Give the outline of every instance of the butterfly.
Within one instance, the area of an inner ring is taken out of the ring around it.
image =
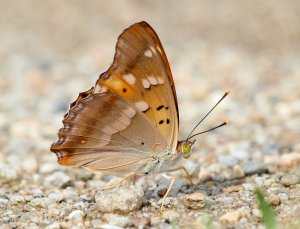
[[[100,75],[94,87],[79,94],[78,98],[70,105],[70,109],[63,119],[63,126],[58,133],[59,139],[51,147],[51,151],[56,154],[59,164],[66,166],[81,166],[93,170],[115,175],[126,175],[124,179],[134,175],[142,175],[164,173],[180,170],[184,171],[193,185],[192,181],[186,169],[182,166],[174,166],[183,158],[189,158],[192,147],[196,141],[189,140],[198,134],[189,137],[185,140],[178,142],[179,120],[178,103],[173,78],[167,58],[161,43],[156,33],[149,24],[143,21],[132,25],[119,36],[116,46],[114,60],[108,70]],[[167,176],[171,179],[171,183],[162,201],[161,210],[165,199],[169,193],[176,178]]]

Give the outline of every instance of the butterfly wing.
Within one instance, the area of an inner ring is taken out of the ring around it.
[[[131,172],[143,172],[144,166],[148,160],[151,160],[151,151],[155,152],[163,151],[167,147],[165,142],[163,141],[163,137],[145,115],[139,111],[129,102],[117,95],[108,91],[107,92],[94,94],[91,90],[81,93],[76,101],[72,103],[69,111],[63,120],[64,126],[59,132],[59,140],[51,146],[51,150],[57,155],[59,163],[66,166],[82,166],[91,169],[105,172],[107,171],[112,174],[125,174]]]
[[[176,93],[172,76],[168,61],[160,41],[154,30],[145,22],[141,22],[131,26],[120,35],[116,47],[116,52],[114,58],[114,62],[108,70],[100,76],[96,84],[95,92],[102,92],[108,89],[130,101],[134,106],[148,117],[160,131],[166,140],[171,149],[174,150],[177,144],[178,132],[178,113]]]
[[[94,88],[80,94],[77,100],[71,104],[70,110],[63,120],[64,126],[59,132],[59,140],[52,145],[51,149],[57,156],[60,164],[68,166],[83,166],[93,170],[97,170],[117,174],[143,171],[145,165],[149,165],[149,161],[153,160],[153,156],[169,150],[174,151],[177,144],[178,126],[178,116],[176,94],[171,73],[167,59],[161,44],[154,30],[144,21],[133,25],[124,31],[118,39],[114,61],[110,68],[100,76]]]

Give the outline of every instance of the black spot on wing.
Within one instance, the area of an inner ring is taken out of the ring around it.
[[[164,106],[165,105],[161,105],[157,107],[156,110],[158,110],[158,111],[162,109]]]

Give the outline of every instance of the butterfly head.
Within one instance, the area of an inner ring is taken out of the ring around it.
[[[183,141],[179,142],[179,148],[178,146],[179,152],[180,153],[181,153],[185,159],[188,159],[190,156],[191,151],[194,144],[196,140],[192,141]]]

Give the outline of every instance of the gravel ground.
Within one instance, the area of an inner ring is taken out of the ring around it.
[[[155,228],[262,228],[261,217],[253,192],[257,186],[265,192],[266,198],[274,207],[281,228],[299,228],[300,223],[300,64],[300,6],[299,1],[264,0],[242,1],[186,1],[182,2],[168,1],[116,1],[112,4],[104,1],[34,1],[10,1],[0,0],[0,88],[1,92],[0,107],[0,228]],[[50,144],[56,140],[63,115],[79,93],[93,86],[99,74],[107,69],[112,61],[116,39],[123,29],[140,20],[145,20],[153,26],[159,35],[169,58],[177,90],[180,113],[180,135],[184,138],[192,128],[227,89],[231,89],[232,93],[198,129],[202,131],[227,119],[231,121],[230,125],[206,135],[199,136],[191,158],[182,162],[188,169],[194,180],[205,192],[194,189],[180,172],[174,173],[177,179],[162,215],[158,210],[168,182],[159,175],[140,178],[135,186],[125,186],[105,192],[101,191],[104,186],[116,182],[117,178],[99,173],[92,173],[81,168],[65,168],[57,164],[55,155],[49,152]],[[106,203],[107,198],[112,198],[111,204]]]

